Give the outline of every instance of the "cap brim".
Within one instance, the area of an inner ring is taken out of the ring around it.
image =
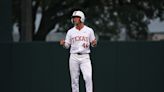
[[[80,16],[72,16],[72,18],[78,17],[81,18]]]

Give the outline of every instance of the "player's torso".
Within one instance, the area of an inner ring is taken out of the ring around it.
[[[90,34],[90,30],[86,27],[85,27],[80,30],[78,30],[75,28],[71,30],[70,39],[71,44],[71,48],[72,52],[76,53],[77,52],[85,52],[83,53],[87,52],[86,53],[90,52],[89,47],[90,43],[89,38]]]

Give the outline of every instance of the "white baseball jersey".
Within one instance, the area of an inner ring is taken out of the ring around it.
[[[85,25],[84,26],[81,30],[76,29],[76,27],[74,27],[69,30],[68,31],[66,35],[65,42],[65,47],[68,48],[71,46],[70,51],[70,53],[90,53],[90,41],[91,43],[94,39],[95,41],[95,37],[93,29]]]

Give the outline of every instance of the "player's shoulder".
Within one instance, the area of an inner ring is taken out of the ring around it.
[[[85,29],[90,30],[88,31],[92,31],[94,30],[90,27],[86,25],[85,24]]]
[[[85,25],[85,31],[86,29],[89,33],[93,33],[95,31],[90,27]]]
[[[69,33],[75,30],[75,27],[72,27],[66,32]]]

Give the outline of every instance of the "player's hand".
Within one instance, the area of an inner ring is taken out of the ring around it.
[[[65,40],[63,39],[61,40],[60,41],[60,45],[64,45],[65,44]]]
[[[92,47],[94,47],[98,44],[97,43],[96,39],[91,42]]]

